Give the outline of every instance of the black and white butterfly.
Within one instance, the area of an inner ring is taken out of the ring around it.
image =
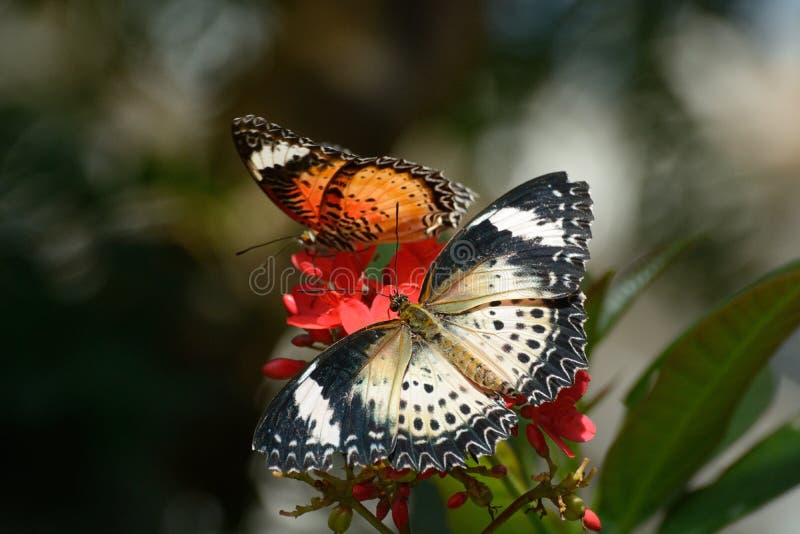
[[[331,468],[333,453],[340,452],[349,465],[369,465],[384,459],[395,468],[446,470],[465,465],[466,457],[493,454],[497,440],[506,439],[517,421],[516,414],[506,407],[502,396],[522,394],[534,405],[553,400],[561,389],[572,384],[577,371],[586,368],[583,297],[580,290],[591,234],[591,201],[586,182],[570,182],[564,172],[545,175],[524,183],[496,200],[450,240],[431,266],[424,281],[417,306],[400,294],[391,303],[399,318],[367,326],[332,345],[287,384],[266,409],[254,434],[253,449],[265,454],[269,468],[284,472]]]

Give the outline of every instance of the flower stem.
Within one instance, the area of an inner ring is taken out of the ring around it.
[[[360,502],[354,499],[350,504],[354,510],[368,522],[379,532],[383,534],[393,534],[391,530],[381,522]]]
[[[482,534],[490,534],[494,532],[515,513],[527,504],[536,500],[549,496],[549,492],[553,488],[548,484],[539,484],[534,488],[523,494],[515,500],[482,531]]]

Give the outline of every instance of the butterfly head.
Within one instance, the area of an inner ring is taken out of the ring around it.
[[[394,312],[398,312],[399,311],[408,305],[409,301],[407,295],[398,293],[391,297],[390,306],[390,310]]]
[[[315,231],[308,229],[303,231],[299,237],[299,240],[302,245],[307,248],[314,248],[317,241],[317,235]]]

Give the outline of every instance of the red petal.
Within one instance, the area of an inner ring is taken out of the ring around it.
[[[345,298],[339,305],[338,310],[338,314],[341,320],[341,323],[346,333],[350,334],[360,329],[373,323],[373,319],[369,309],[366,304],[355,298]]]
[[[294,295],[290,294],[283,294],[282,298],[284,305],[288,313],[292,315],[298,314],[298,307]]]
[[[452,509],[456,509],[460,507],[467,501],[468,497],[466,491],[462,491],[454,494],[449,498],[446,504],[447,508]]]
[[[549,457],[549,448],[542,433],[536,425],[532,424],[528,424],[526,427],[526,438],[540,456],[545,458]]]
[[[583,525],[586,529],[598,532],[601,530],[602,526],[599,517],[591,509],[587,508],[584,512],[583,520],[582,521]]]
[[[305,367],[307,363],[306,361],[286,358],[275,358],[262,365],[262,373],[269,378],[278,379],[288,379],[293,377]]]
[[[404,243],[396,255],[391,258],[384,269],[384,279],[389,283],[396,284],[411,283],[419,286],[429,270],[430,265],[444,245],[437,242],[435,238],[411,243]],[[395,276],[395,264],[397,272]]]
[[[596,430],[596,425],[589,417],[575,410],[570,414],[565,414],[556,421],[554,430],[561,436],[571,441],[578,442],[585,442],[590,440],[595,436]]]
[[[567,457],[572,458],[575,456],[571,450],[555,432],[547,426],[542,426],[542,430],[551,438]]]

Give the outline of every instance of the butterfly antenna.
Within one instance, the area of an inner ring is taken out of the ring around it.
[[[396,221],[395,228],[395,243],[394,266],[394,277],[395,297],[399,294],[398,284],[399,284],[397,269],[397,258],[399,250],[399,204],[397,201],[395,204],[395,217]]]
[[[254,245],[241,250],[235,253],[236,257],[242,255],[250,251],[258,248],[276,243],[282,241],[290,239],[294,239],[298,236],[293,235],[292,236],[288,236],[271,240],[269,241]]]

